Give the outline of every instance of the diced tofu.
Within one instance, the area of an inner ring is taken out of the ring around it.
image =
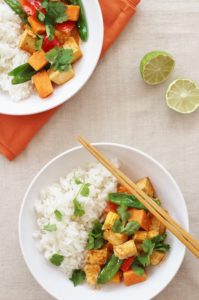
[[[140,180],[136,183],[137,187],[145,192],[148,196],[153,197],[155,193],[155,191],[149,178],[147,177],[145,178],[144,178]]]
[[[80,13],[80,6],[76,5],[67,5],[66,8],[67,6],[66,12],[67,16],[67,20],[74,21],[78,21]]]
[[[86,276],[86,280],[88,284],[95,285],[97,282],[98,275],[100,271],[100,266],[96,264],[95,265],[91,265],[87,264],[88,265],[85,265],[84,269]]]
[[[26,29],[26,31],[25,29],[22,35],[21,35],[19,44],[19,48],[32,54],[33,53],[36,51],[35,49],[36,35],[30,30]]]
[[[49,77],[47,72],[44,70],[43,70],[32,77],[33,81],[33,82],[35,85],[36,89],[38,93],[41,98],[45,98],[49,96],[53,91],[53,88]]]
[[[43,50],[39,50],[41,51],[34,52],[32,56],[29,58],[28,63],[37,71],[44,67],[48,62],[45,57],[45,52]]]
[[[72,66],[71,66],[68,71],[60,71],[52,70],[52,69],[48,71],[49,75],[51,81],[58,85],[61,85],[67,82],[73,78],[75,74],[73,69]]]
[[[147,237],[148,239],[152,239],[158,236],[159,235],[159,231],[155,230],[151,230],[149,231],[148,232]]]
[[[108,241],[113,245],[119,245],[123,243],[128,240],[128,236],[126,234],[120,233],[115,233],[110,230],[106,230],[108,231],[104,231],[103,236],[104,239]]]
[[[102,228],[103,230],[107,230],[111,229],[117,219],[118,221],[119,219],[120,218],[118,214],[111,211],[110,211],[107,215],[104,223]]]
[[[165,232],[166,228],[156,217],[152,216],[151,218],[151,222],[149,228],[150,232],[152,230],[158,231],[161,236],[164,232]]]
[[[136,241],[142,242],[146,239],[147,239],[148,232],[146,231],[137,231],[134,236],[133,238],[135,242]]]
[[[151,266],[152,265],[157,265],[164,259],[165,255],[165,253],[157,251],[154,251],[150,257]]]
[[[137,249],[133,240],[130,240],[120,245],[116,246],[113,247],[114,253],[119,259],[125,259],[132,256],[136,256],[138,255],[137,250]]]
[[[120,271],[118,271],[114,276],[110,282],[113,283],[119,284],[121,281],[121,279],[122,275]]]
[[[39,34],[44,34],[46,31],[45,25],[38,21],[35,17],[31,16],[28,17],[28,22],[29,22],[34,33]]]
[[[75,62],[82,57],[82,52],[79,46],[73,37],[69,37],[66,41],[63,46],[63,48],[67,49],[71,49],[73,52],[72,64],[73,63]]]
[[[129,211],[131,215],[129,219],[129,221],[137,221],[144,230],[148,231],[149,229],[150,223],[150,219],[145,210],[134,209],[130,209]]]
[[[86,264],[94,265],[96,264],[100,265],[104,265],[106,263],[108,256],[108,252],[106,248],[98,250],[90,250],[87,252],[86,259]]]
[[[146,272],[141,276],[137,274],[132,270],[128,270],[130,271],[127,271],[123,273],[124,283],[127,287],[128,286],[138,283],[145,281],[147,279],[147,275]]]

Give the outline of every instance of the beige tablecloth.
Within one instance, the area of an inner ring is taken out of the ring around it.
[[[169,82],[178,77],[189,77],[199,81],[199,0],[193,0],[143,0],[135,17],[122,35],[106,56],[99,64],[91,79],[80,93],[64,105],[45,127],[36,137],[23,154],[13,162],[9,162],[4,158],[0,156],[0,184],[1,188],[0,197],[1,202],[0,219],[0,300],[48,300],[52,299],[34,280],[25,265],[19,248],[17,230],[18,215],[23,195],[28,184],[38,170],[50,159],[61,152],[77,144],[74,137],[78,134],[83,134],[92,141],[109,141],[127,144],[145,151],[161,162],[173,175],[184,193],[190,217],[190,231],[199,237],[199,182],[199,112],[186,116],[180,115],[168,109],[165,104],[164,95]],[[139,70],[139,63],[141,58],[146,52],[155,49],[167,50],[172,53],[176,60],[176,67],[170,79],[165,83],[156,87],[150,87],[144,84],[140,77]],[[198,261],[188,252],[182,266],[174,280],[156,299],[179,299],[194,300],[199,298],[199,282]]]

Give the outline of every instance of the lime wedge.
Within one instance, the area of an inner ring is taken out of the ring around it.
[[[180,113],[186,114],[194,112],[199,106],[199,86],[193,81],[189,79],[177,79],[170,84],[166,93],[166,100],[168,107]]]
[[[168,78],[174,67],[175,63],[175,62],[171,55],[165,52],[161,51],[154,51],[147,53],[142,59],[140,65],[140,70],[143,80],[150,85],[155,85],[160,83],[164,81]]]

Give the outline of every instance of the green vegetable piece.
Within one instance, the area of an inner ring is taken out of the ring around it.
[[[52,232],[57,230],[57,228],[56,224],[49,224],[45,225],[43,229],[47,231]]]
[[[61,212],[59,210],[55,210],[54,212],[55,218],[56,216],[57,221],[62,221],[62,217],[63,217]]]
[[[55,30],[53,26],[54,25],[48,24],[45,25],[46,29],[46,33],[49,40],[53,40],[54,38],[54,34]]]
[[[64,256],[57,254],[53,254],[51,258],[50,257],[50,261],[53,265],[57,266],[60,266],[64,259]]]
[[[87,197],[89,194],[90,190],[89,189],[89,185],[91,184],[86,183],[84,184],[83,185],[81,189],[80,194],[80,195],[84,197]]]
[[[131,268],[137,275],[142,276],[144,275],[145,271],[143,267],[141,266],[137,260],[135,260],[132,265]]]
[[[40,51],[42,47],[44,36],[40,35],[37,35],[37,38],[35,44],[35,49],[38,51]]]
[[[113,223],[112,231],[115,232],[120,233],[124,233],[130,236],[131,235],[135,234],[137,230],[138,231],[140,227],[140,226],[138,222],[136,221],[131,221],[129,222],[125,225],[122,224],[120,220],[115,220],[114,225]]]
[[[93,229],[89,232],[87,244],[87,246],[86,248],[89,250],[95,249],[99,249],[103,246],[104,242],[103,236],[102,225],[98,220],[94,223]]]
[[[74,207],[74,216],[77,217],[82,217],[85,213],[85,211],[82,205],[77,199],[76,197],[73,201]]]
[[[117,211],[121,219],[123,225],[124,224],[125,224],[128,220],[131,214],[128,212],[128,207],[124,206],[121,206],[117,208]]]
[[[74,286],[76,286],[82,284],[84,282],[86,275],[85,277],[85,272],[79,269],[75,270],[74,270],[72,274],[72,277],[69,279],[73,282]]]
[[[97,283],[100,284],[104,284],[110,281],[119,270],[122,264],[123,260],[121,260],[113,254],[110,259],[107,263],[102,269],[98,276]]]
[[[77,22],[77,27],[82,41],[87,41],[89,36],[89,32],[87,20],[86,15],[83,4],[81,0],[69,0],[70,3],[74,5],[79,5],[80,7],[80,13],[79,20]]]
[[[108,200],[111,202],[121,206],[124,206],[132,208],[142,209],[146,209],[144,205],[138,200],[136,198],[134,195],[132,195],[121,193],[110,193],[108,196]]]
[[[51,67],[55,70],[64,71],[68,71],[69,68],[71,64],[73,51],[69,49],[59,48],[61,47],[56,47],[46,53],[46,57],[47,61],[51,64]]]
[[[170,250],[170,246],[169,244],[165,244],[164,242],[167,236],[167,234],[165,233],[161,235],[159,235],[156,237],[152,239],[152,242],[156,243],[155,244],[154,250],[162,252],[164,252],[164,253]]]
[[[4,0],[7,5],[21,18],[22,22],[25,22],[23,23],[27,22],[27,15],[24,11],[20,3],[18,2],[20,1],[14,0]]]
[[[155,245],[155,243],[150,240],[146,239],[146,241],[145,239],[142,245],[142,248],[144,252],[145,253],[142,253],[139,257],[138,255],[137,260],[142,266],[146,267],[150,265],[150,257],[153,252]]]
[[[32,76],[36,74],[37,72],[27,63],[26,63],[17,67],[7,74],[10,76],[14,76],[14,78],[12,80],[12,84],[18,84],[23,83],[27,81],[31,80]]]

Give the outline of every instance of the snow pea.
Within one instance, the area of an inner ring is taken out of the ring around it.
[[[122,193],[110,193],[108,196],[108,200],[111,202],[121,206],[124,206],[132,208],[142,209],[146,209],[146,207],[133,195],[126,194]]]
[[[24,11],[20,3],[16,0],[4,0],[7,5],[21,18],[23,22],[26,22],[27,18],[27,14]]]
[[[79,20],[77,22],[77,27],[82,41],[87,41],[89,33],[87,20],[86,15],[83,4],[81,0],[69,0],[70,4],[76,5],[80,6],[80,13]]]
[[[100,284],[104,284],[110,281],[119,270],[122,264],[123,260],[120,259],[113,254],[108,262],[105,266],[101,271],[98,276],[97,283]]]
[[[17,67],[10,72],[9,73],[8,75],[11,76],[13,76],[12,83],[13,84],[18,84],[23,83],[27,81],[31,80],[32,76],[37,73],[28,63],[26,63]]]

